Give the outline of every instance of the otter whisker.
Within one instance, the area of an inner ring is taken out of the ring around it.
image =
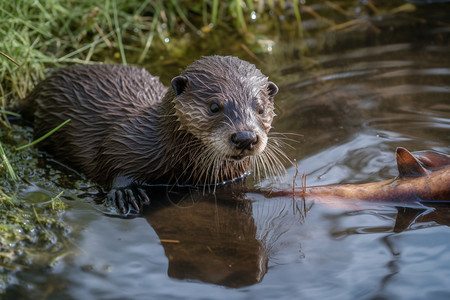
[[[211,163],[214,159],[214,152],[208,149],[209,150],[207,150],[203,152],[198,152],[200,153],[196,158],[192,159],[192,160],[191,164],[195,164],[193,168],[187,168],[186,171],[191,169],[192,173],[189,177],[189,181],[192,177],[196,185],[201,183],[202,178],[207,178],[210,171],[211,165]]]
[[[271,143],[268,143],[267,147],[263,154],[260,156],[261,164],[263,164],[265,169],[269,169],[268,170],[269,175],[277,178],[274,179],[277,179],[283,175],[286,171],[279,157],[280,156],[283,158],[287,158],[287,157],[278,147],[274,147]]]
[[[295,149],[295,147],[290,144],[293,143],[301,143],[301,141],[285,137],[276,136],[276,137],[269,135],[271,136],[269,136],[271,140],[277,140],[272,142],[277,143],[278,143],[280,147],[288,147],[292,149]]]
[[[195,173],[196,180],[196,184],[201,184],[202,178],[203,180],[203,184],[206,185],[211,178],[211,174],[214,170],[214,166],[216,161],[217,153],[212,149],[209,148],[199,155],[198,160],[201,166],[200,168],[195,168],[196,171],[200,170],[200,172],[199,173]]]
[[[178,152],[176,157],[174,157],[175,161],[175,163],[180,164],[178,163],[184,164],[185,159],[189,159],[191,157],[195,157],[199,154],[196,154],[202,151],[201,144],[201,142],[196,140],[192,140],[192,141],[184,143]],[[195,162],[195,160],[190,160],[188,165],[187,163],[187,167],[188,169],[191,165],[191,164]]]
[[[273,136],[279,136],[286,137],[290,135],[298,137],[304,137],[304,135],[299,133],[285,132],[280,132],[270,131],[268,135]]]
[[[269,157],[270,152],[265,152],[265,154],[263,155],[261,155],[261,161],[264,166],[264,168],[266,171],[265,177],[268,178],[276,175],[276,173],[272,165],[268,162],[270,161]]]
[[[263,159],[264,154],[253,158],[253,159],[255,167],[255,171],[254,175],[257,180],[260,180],[262,177],[262,169],[264,172],[264,177],[267,177],[268,175],[267,170],[268,172],[267,168],[263,167],[265,165]]]

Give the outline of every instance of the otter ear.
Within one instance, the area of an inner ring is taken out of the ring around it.
[[[268,82],[268,86],[267,88],[269,92],[269,96],[273,97],[274,96],[277,94],[279,89],[278,88],[276,84],[270,81]]]
[[[185,89],[188,81],[187,77],[183,76],[179,75],[181,76],[177,76],[172,79],[171,84],[175,92],[176,97],[177,96],[181,94]]]

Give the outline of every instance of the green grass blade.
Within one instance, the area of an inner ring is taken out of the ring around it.
[[[9,115],[17,117],[20,117],[21,115],[17,113],[1,109],[0,110],[0,114]]]
[[[189,28],[195,32],[198,30],[188,19],[181,9],[179,5],[175,2],[177,1],[172,0],[171,2],[175,9],[178,14],[183,21]]]
[[[247,0],[246,3],[247,1],[247,6],[250,11],[254,11],[254,9],[253,0]]]
[[[298,0],[294,0],[293,2],[294,10],[294,14],[296,18],[298,29],[298,33],[302,40],[303,40],[303,30],[301,16],[299,8],[299,2]]]
[[[243,31],[244,32],[248,31],[247,30],[246,24],[244,18],[244,16],[242,8],[242,1],[240,0],[236,0],[236,12],[237,14],[238,24],[240,24]]]
[[[211,23],[215,25],[217,22],[217,18],[219,5],[219,1],[217,0],[213,0],[213,5],[211,15]]]
[[[8,159],[1,143],[0,141],[0,155],[2,159],[5,164],[7,170],[10,176],[13,180],[15,182],[19,181],[18,180],[18,178],[14,171],[14,170],[11,165]]]
[[[117,37],[117,41],[119,46],[119,49],[123,65],[127,65],[127,63],[124,48],[121,33],[121,29],[119,23],[118,16],[117,1],[115,0],[113,2],[113,7],[114,23]]]
[[[71,121],[71,119],[68,119],[49,132],[32,142],[28,144],[15,148],[15,150],[22,150],[29,147],[33,146],[38,143],[45,139],[51,135],[65,125]]]
[[[141,64],[144,60],[146,57],[152,43],[155,33],[157,29],[156,29],[158,22],[158,18],[156,17],[154,17],[152,21],[151,28],[144,48],[142,51],[138,60],[138,63]],[[155,16],[159,15],[160,11],[158,7],[155,7]]]

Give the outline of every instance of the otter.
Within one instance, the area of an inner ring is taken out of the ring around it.
[[[285,172],[281,159],[286,156],[280,149],[280,139],[268,136],[274,116],[274,98],[279,88],[253,65],[235,56],[206,56],[194,62],[172,79],[170,88],[164,86],[156,76],[134,66],[112,65],[77,65],[57,70],[38,85],[22,103],[22,113],[33,121],[35,137],[41,136],[70,118],[70,122],[43,141],[40,147],[59,161],[76,169],[108,190],[107,199],[116,204],[121,214],[140,213],[144,204],[151,202],[148,192],[142,187],[146,184],[179,184],[200,185],[213,184],[234,179],[253,169],[255,175],[278,176]]]

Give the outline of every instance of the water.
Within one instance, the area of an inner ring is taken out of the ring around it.
[[[267,198],[261,193],[242,193],[238,183],[220,187],[215,195],[204,195],[200,192],[172,191],[154,196],[168,198],[175,204],[154,204],[141,218],[123,219],[105,216],[90,197],[66,201],[70,207],[64,217],[73,227],[73,251],[77,254],[64,257],[52,268],[30,267],[18,272],[5,293],[4,298],[127,299],[294,299],[449,299],[450,295],[450,211],[448,207],[398,208],[388,204],[355,203],[351,205],[328,205],[284,198]],[[274,124],[274,131],[301,134],[287,151],[289,156],[298,160],[300,171],[308,174],[307,185],[380,181],[397,176],[394,152],[399,145],[412,150],[432,149],[450,154],[450,54],[448,12],[439,7],[427,6],[409,14],[383,15],[371,18],[350,31],[327,32],[312,18],[305,17],[305,27],[316,34],[308,37],[310,52],[300,60],[294,41],[279,41],[272,54],[265,57],[265,71],[281,90],[277,98],[278,116]],[[289,179],[295,174],[295,168],[288,167]],[[268,187],[273,184],[268,181],[259,185]],[[81,197],[74,191],[73,199]],[[321,5],[316,11],[324,13]]]

